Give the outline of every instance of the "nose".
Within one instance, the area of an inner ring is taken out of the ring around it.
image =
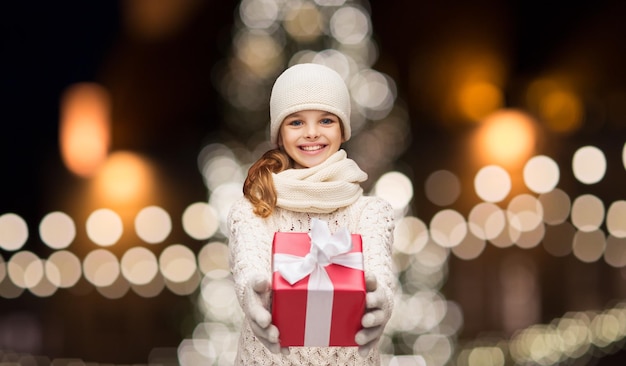
[[[319,127],[316,123],[307,123],[306,126],[305,133],[305,137],[308,139],[314,139],[318,138],[320,134]]]

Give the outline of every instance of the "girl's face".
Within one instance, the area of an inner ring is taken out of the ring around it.
[[[320,164],[333,154],[338,151],[343,140],[340,119],[335,115],[328,112],[317,110],[304,110],[292,114],[286,117],[281,124],[278,142],[284,149],[287,154],[292,158],[295,164],[294,168],[309,168]]]

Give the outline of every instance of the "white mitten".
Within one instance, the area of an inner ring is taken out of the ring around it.
[[[278,353],[289,354],[288,348],[281,348],[279,342],[279,332],[277,327],[271,323],[271,315],[267,308],[269,303],[271,288],[269,281],[259,276],[255,276],[248,281],[245,294],[246,298],[244,311],[249,321],[250,327],[255,335],[268,349],[271,353]]]
[[[362,357],[366,357],[370,350],[376,345],[382,334],[388,318],[383,310],[383,306],[385,302],[385,296],[382,288],[378,288],[376,278],[373,274],[365,273],[366,287],[366,311],[362,318],[361,323],[363,327],[355,336],[355,342],[359,345],[358,352]]]

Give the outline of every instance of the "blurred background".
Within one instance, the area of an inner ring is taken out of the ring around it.
[[[381,341],[384,365],[624,365],[626,325],[626,231],[626,50],[624,46],[626,3],[619,1],[550,2],[516,1],[443,2],[339,0],[246,0],[240,1],[164,0],[10,2],[2,5],[0,79],[0,362],[23,365],[116,364],[231,365],[242,317],[229,279],[225,219],[230,203],[239,197],[248,166],[267,149],[268,100],[272,82],[289,64],[315,61],[335,68],[347,82],[353,98],[353,137],[344,147],[369,175],[365,193],[386,198],[397,212],[393,262],[398,275],[395,312]]]

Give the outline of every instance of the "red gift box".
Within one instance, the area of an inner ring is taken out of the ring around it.
[[[312,273],[294,283],[290,284],[277,269],[277,255],[285,255],[305,261],[310,257],[312,242],[309,233],[277,232],[274,237],[272,254],[274,269],[272,283],[272,321],[279,329],[281,346],[357,346],[354,340],[356,333],[362,328],[361,319],[364,313],[366,291],[364,279],[361,236],[357,234],[347,234],[352,243],[351,248],[346,254],[354,261],[360,261],[360,270],[358,265],[352,268],[350,265],[333,263],[317,266],[317,274]],[[333,258],[339,258],[336,262],[342,263],[341,255]],[[326,272],[327,276],[318,271]]]

